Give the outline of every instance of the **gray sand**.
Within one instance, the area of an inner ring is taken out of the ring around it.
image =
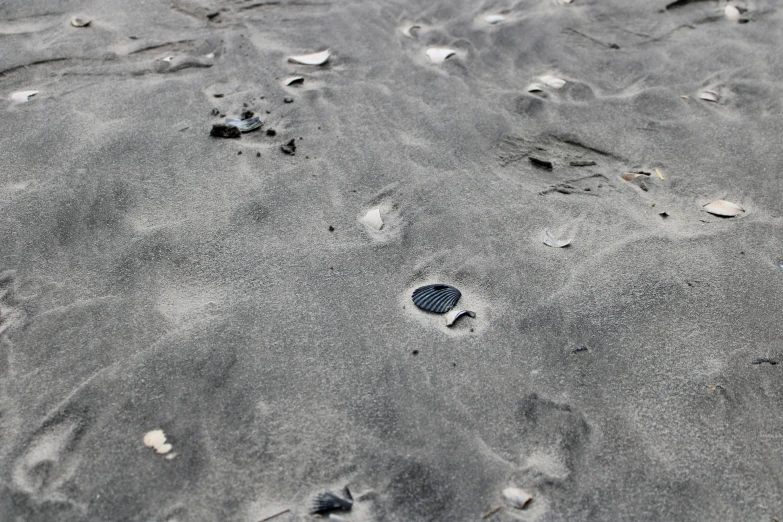
[[[501,509],[487,521],[702,520],[772,521],[783,517],[783,364],[753,364],[758,357],[781,359],[782,205],[783,12],[775,0],[747,0],[747,24],[725,19],[722,1],[696,1],[666,10],[667,0],[484,1],[450,0],[258,1],[254,0],[88,1],[5,0],[0,6],[0,274],[0,518],[4,521],[256,521],[289,508],[276,522],[312,520],[307,510],[318,490],[350,487],[356,498],[351,521],[475,521],[502,504],[501,490],[514,485],[534,496],[525,510]],[[409,295],[419,284],[449,283],[463,290],[460,306],[477,312],[447,329],[444,318],[415,309]],[[209,137],[211,125],[248,109],[261,114],[265,128],[233,140]],[[736,219],[710,216],[701,207],[721,198],[748,210]],[[168,459],[142,444],[145,432],[162,428],[173,448]],[[290,64],[287,56],[329,49],[334,53],[323,67]],[[528,95],[524,88],[545,73],[566,79],[565,87]],[[431,64],[424,51],[433,45],[458,51],[441,65]],[[384,228],[371,231],[360,218],[380,206]],[[574,242],[563,250],[541,242],[545,230]],[[39,90],[28,103],[13,103],[9,96],[19,90]],[[653,175],[627,183],[617,176],[640,169]],[[71,27],[73,14],[94,19],[88,28]],[[697,99],[704,88],[718,92],[718,104]],[[506,22],[488,26],[483,16],[503,12]],[[423,26],[409,39],[400,30],[410,21]],[[292,74],[307,78],[302,86],[281,85]],[[530,156],[553,162],[552,170],[532,164]],[[296,137],[295,156],[279,148]]]

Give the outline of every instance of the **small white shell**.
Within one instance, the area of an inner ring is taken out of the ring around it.
[[[450,311],[445,315],[446,321],[446,325],[450,327],[458,320],[461,316],[466,315],[470,317],[475,318],[476,316],[475,312],[467,310],[461,310],[455,309]]]
[[[704,206],[704,210],[711,214],[723,217],[733,217],[745,212],[745,210],[733,203],[723,200],[717,200]]]
[[[416,34],[415,36],[411,31],[415,29],[421,29],[421,26],[417,24],[411,24],[402,28],[401,31],[406,37],[411,38],[416,38]]]
[[[505,15],[495,14],[491,14],[484,17],[484,21],[489,24],[494,25],[499,23],[505,21],[507,17]]]
[[[361,220],[364,224],[376,230],[381,230],[384,224],[381,217],[380,208],[375,208],[370,210],[366,214]]]
[[[543,92],[545,87],[543,84],[539,83],[533,83],[529,85],[528,85],[526,89],[526,91],[530,93]]]
[[[448,58],[456,53],[455,49],[437,47],[433,47],[426,50],[426,54],[430,59],[433,63],[440,64],[444,62]]]
[[[550,231],[545,231],[544,236],[543,243],[548,246],[555,248],[563,248],[568,246],[571,242],[571,240],[559,240],[553,237],[549,232]]]
[[[84,27],[88,26],[91,22],[92,21],[90,18],[79,16],[73,16],[70,21],[71,25],[75,27]]]
[[[12,93],[11,97],[12,101],[19,103],[23,103],[29,101],[29,97],[30,98],[38,94],[38,91],[21,91]]]
[[[153,430],[145,434],[143,441],[146,446],[154,449],[158,454],[165,454],[172,450],[172,444],[166,443],[166,436],[162,430],[158,429],[159,430]]]
[[[724,10],[725,15],[728,20],[736,21],[740,19],[742,14],[740,10],[735,6],[731,5],[727,5]]]
[[[649,178],[649,176],[645,174],[636,172],[627,172],[629,173],[624,173],[619,176],[622,179],[629,182],[634,180],[639,177],[642,177]]]
[[[170,63],[176,57],[174,56],[167,56],[162,59],[162,61]]]
[[[565,5],[570,4],[574,1],[572,0],[558,0],[558,3],[562,5]]]
[[[505,488],[502,493],[504,500],[508,506],[519,509],[524,509],[527,504],[532,500],[532,496],[523,490],[516,488]]]
[[[539,78],[544,84],[555,89],[559,89],[563,87],[567,82],[564,80],[553,75],[544,75]]]
[[[703,100],[716,103],[720,100],[719,94],[714,91],[710,90],[705,90],[698,93],[698,97]]]
[[[302,55],[290,56],[288,59],[289,62],[306,65],[322,65],[327,62],[331,54],[330,49],[325,50],[320,52]]]
[[[305,80],[305,78],[301,76],[291,76],[284,79],[282,83],[286,86],[289,86],[293,84],[303,84]]]

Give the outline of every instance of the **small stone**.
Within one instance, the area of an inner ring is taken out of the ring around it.
[[[257,152],[256,156],[259,157],[261,157],[261,153],[259,152]]]
[[[289,142],[281,146],[281,150],[286,154],[291,155],[295,155],[296,149],[295,139],[291,139]]]
[[[270,128],[270,129],[267,130],[266,133],[268,136],[276,136],[276,134],[277,134],[275,130]]]
[[[331,225],[329,227],[329,231],[332,232],[336,231],[335,230],[335,227]]]
[[[241,134],[240,130],[236,127],[232,125],[227,125],[223,123],[214,124],[211,130],[210,135],[214,137],[227,138],[240,138]]]

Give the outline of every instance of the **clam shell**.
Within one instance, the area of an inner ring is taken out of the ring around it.
[[[624,180],[625,181],[632,181],[637,178],[642,176],[646,178],[650,177],[646,174],[635,172],[629,172],[620,175],[620,178]]]
[[[511,488],[511,487],[503,490],[502,494],[505,502],[509,506],[518,509],[524,509],[527,504],[532,500],[532,496],[523,490],[518,488]]]
[[[741,18],[742,12],[735,6],[731,5],[727,5],[724,10],[725,15],[729,20],[736,21]]]
[[[290,86],[296,84],[303,84],[305,80],[305,78],[301,76],[292,76],[284,79],[283,84],[286,86]]]
[[[745,212],[745,210],[733,203],[723,200],[717,200],[704,206],[704,210],[711,214],[723,217],[733,217]]]
[[[29,101],[29,97],[30,98],[38,94],[38,91],[21,91],[12,93],[11,97],[12,101],[19,103],[23,103]]]
[[[506,20],[506,16],[505,15],[495,14],[485,15],[484,20],[485,22],[492,25],[497,24]]]
[[[416,289],[412,294],[412,298],[415,305],[423,310],[438,313],[444,313],[449,311],[454,307],[461,297],[461,292],[456,288],[452,286],[443,284],[430,284]]]
[[[464,315],[474,318],[476,317],[476,313],[472,311],[466,310],[461,310],[455,309],[445,314],[446,321],[446,325],[450,327],[461,317]]]
[[[262,123],[259,116],[253,116],[253,117],[246,119],[226,118],[226,125],[233,126],[237,128],[244,133],[260,128],[262,125]]]
[[[406,37],[411,38],[416,38],[416,35],[411,32],[415,29],[421,29],[421,26],[417,24],[412,24],[402,28],[401,31]]]
[[[698,96],[700,99],[711,102],[716,103],[718,102],[720,98],[718,94],[714,91],[710,90],[704,90],[699,93]]]
[[[289,56],[288,60],[289,62],[306,65],[322,65],[327,62],[331,54],[329,49],[320,52],[302,55]]]
[[[529,85],[528,85],[526,89],[527,92],[532,93],[539,92],[543,92],[545,87],[543,84],[539,83],[533,83]]]
[[[77,27],[84,27],[88,26],[91,22],[92,20],[89,18],[81,16],[73,16],[70,22],[72,26]]]
[[[567,82],[562,79],[552,75],[544,75],[539,78],[544,84],[555,89],[559,89],[563,87]]]
[[[559,240],[553,237],[549,232],[550,231],[545,231],[543,241],[545,245],[556,248],[563,248],[568,246],[571,242],[571,240]]]
[[[457,53],[454,49],[437,47],[433,47],[426,50],[426,54],[430,59],[433,63],[440,64],[444,62],[448,58]]]
[[[165,434],[162,430],[158,429],[159,430],[153,430],[145,434],[143,441],[146,446],[153,449],[160,454],[165,454],[172,450],[172,445],[168,443]]]
[[[347,486],[344,490],[344,498],[336,494],[329,491],[323,491],[317,495],[313,502],[313,505],[311,509],[311,514],[323,514],[333,510],[349,510],[352,508],[353,498]]]

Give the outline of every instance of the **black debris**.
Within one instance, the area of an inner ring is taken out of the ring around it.
[[[666,212],[662,212],[658,215],[665,219],[669,217],[669,214]]]
[[[247,110],[248,111],[244,111],[241,115],[241,119],[244,120],[252,118],[254,116],[254,112]]]
[[[241,134],[240,130],[236,127],[232,125],[227,125],[223,123],[214,124],[210,133],[210,135],[214,137],[227,138],[240,138]]]
[[[574,345],[571,349],[572,354],[573,353],[577,353],[582,352],[589,351],[588,347],[584,345]]]
[[[271,129],[267,129],[266,133],[268,137],[269,136],[276,136],[276,130],[269,128]]]
[[[577,167],[581,167],[594,166],[598,164],[594,161],[575,160],[570,162],[570,166]]]
[[[218,114],[220,113],[219,110],[217,108],[213,108],[211,111],[211,115],[214,116],[220,115]]]
[[[218,11],[213,12],[209,13],[206,15],[209,20],[211,20],[217,17],[221,13]]]
[[[335,231],[335,227],[331,225],[330,225],[328,230],[331,232],[334,232]]]
[[[765,357],[760,357],[756,359],[751,363],[758,365],[766,363],[772,365],[777,365],[778,361],[777,360]]]
[[[261,157],[261,153],[259,152],[258,151],[256,156],[258,157]]]
[[[224,94],[222,93],[216,93],[212,95],[216,98],[223,98],[224,96]]]
[[[285,97],[284,100],[285,103],[293,103],[294,99],[291,97]]]
[[[289,142],[281,146],[281,150],[286,154],[291,155],[295,155],[296,149],[295,139],[291,139]]]
[[[529,160],[534,166],[550,170],[553,168],[553,163],[550,161],[532,156],[529,156]]]

